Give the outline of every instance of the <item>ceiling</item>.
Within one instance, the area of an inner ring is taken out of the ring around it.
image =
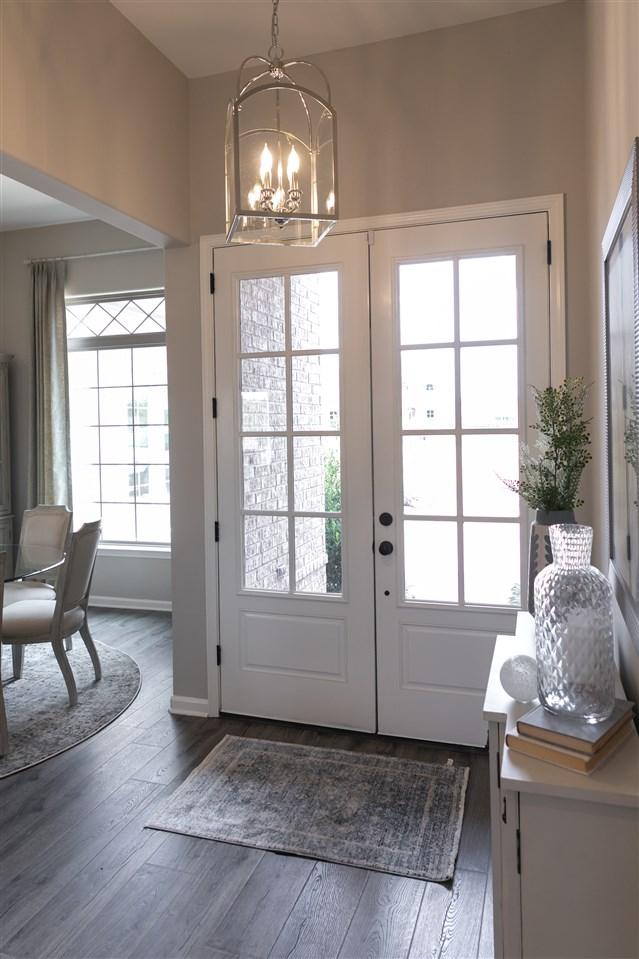
[[[556,3],[563,0],[282,0],[279,9],[280,39],[288,58],[309,55],[452,26]],[[110,0],[114,5],[170,60],[188,77],[194,78],[236,69],[245,57],[254,54],[265,55],[270,43],[271,0]]]
[[[6,231],[47,226],[91,219],[92,217],[47,195],[0,174],[0,231]]]

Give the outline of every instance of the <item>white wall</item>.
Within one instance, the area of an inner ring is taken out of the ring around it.
[[[28,480],[32,430],[32,318],[30,268],[23,262],[31,258],[62,256],[144,247],[139,239],[98,221],[78,223],[27,230],[11,231],[0,234],[0,351],[13,354],[11,383],[12,485],[14,514],[18,519],[29,504]],[[164,609],[171,608],[171,564],[169,550],[155,550],[152,557],[115,555],[105,549],[98,558],[92,591],[93,597],[111,605],[125,605]],[[69,261],[67,265],[67,294],[84,295],[164,287],[163,251],[153,250],[148,253],[134,253]]]

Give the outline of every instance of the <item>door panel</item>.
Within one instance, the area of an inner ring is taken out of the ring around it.
[[[484,745],[487,731],[480,715],[495,634],[513,630],[523,579],[528,515],[523,503],[500,480],[518,477],[519,442],[526,440],[534,414],[528,384],[543,386],[549,382],[548,275],[546,260],[547,219],[545,213],[379,232],[371,249],[372,382],[373,386],[375,537],[392,545],[392,552],[376,553],[378,720],[380,732],[432,740]],[[390,526],[378,522],[382,512],[394,516]]]
[[[219,447],[221,702],[224,711],[372,731],[376,728],[372,522],[368,249],[365,235],[326,238],[319,249],[231,248],[216,251],[216,338]]]

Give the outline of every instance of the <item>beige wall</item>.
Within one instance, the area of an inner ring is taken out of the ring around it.
[[[639,2],[635,0],[588,0],[585,8],[588,122],[587,134],[589,218],[586,278],[588,285],[589,348],[592,356],[593,378],[596,383],[596,403],[593,437],[595,441],[595,524],[602,534],[599,539],[599,564],[604,568],[607,561],[607,494],[604,439],[604,365],[601,278],[601,241],[629,155],[633,138],[639,135]],[[639,637],[631,638],[620,620],[618,630],[622,668],[626,685],[633,698],[639,697]]]
[[[587,330],[588,291],[585,286],[586,226],[585,181],[584,20],[581,2],[569,2],[532,11],[313,57],[329,76],[338,115],[341,211],[344,218],[440,207],[551,193],[567,194],[568,270],[568,339],[570,372],[593,376]],[[203,619],[204,583],[198,570],[203,562],[203,490],[197,474],[201,463],[201,388],[193,373],[199,366],[199,316],[192,303],[198,250],[176,255],[189,258],[188,270],[180,270],[181,296],[172,299],[179,330],[170,341],[173,439],[172,461],[184,475],[175,477],[173,488],[176,694],[197,697],[206,696]],[[226,105],[234,86],[235,75],[227,74],[190,81],[191,220],[193,237],[224,232],[223,136]],[[171,299],[173,251],[167,258],[167,287]],[[175,439],[175,424],[179,422],[185,431]],[[194,571],[187,584],[186,568]],[[589,507],[594,496],[587,490]]]
[[[79,192],[79,197],[55,195],[85,209],[85,200],[92,199],[104,205],[104,211],[87,210],[111,222],[109,209],[154,230],[168,241],[186,241],[189,235],[188,112],[188,84],[186,78],[106,0],[2,0],[0,7],[0,144],[4,172],[15,176],[14,164],[23,165],[25,175],[41,173]],[[37,180],[31,185],[43,188]]]

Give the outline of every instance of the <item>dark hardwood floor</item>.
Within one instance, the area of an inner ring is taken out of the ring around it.
[[[149,957],[195,957],[220,959],[273,957],[423,959],[487,959],[492,956],[492,936],[487,755],[479,750],[440,747],[425,743],[231,717],[205,720],[173,717],[166,711],[171,687],[170,617],[166,614],[92,611],[90,617],[95,638],[128,651],[141,665],[144,685],[136,701],[116,722],[90,740],[41,765],[0,781],[0,957]],[[471,769],[460,851],[453,883],[429,883],[328,863],[143,829],[152,812],[227,733],[443,762],[450,756]]]

